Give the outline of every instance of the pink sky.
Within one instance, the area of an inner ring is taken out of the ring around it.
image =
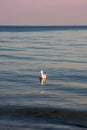
[[[0,0],[0,25],[87,25],[87,0]]]

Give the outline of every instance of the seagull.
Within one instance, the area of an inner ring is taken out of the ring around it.
[[[40,72],[40,79],[42,79],[46,80],[46,76],[47,78],[46,73],[47,72],[42,72],[44,71],[42,69]]]

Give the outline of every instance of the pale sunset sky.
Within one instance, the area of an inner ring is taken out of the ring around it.
[[[87,25],[87,0],[0,0],[0,25]]]

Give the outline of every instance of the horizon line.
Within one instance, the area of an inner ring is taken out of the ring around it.
[[[0,25],[1,26],[36,26],[45,27],[43,26],[47,27],[45,26],[52,26],[54,27],[59,26],[87,26],[87,25],[80,24],[78,25],[20,25],[12,24],[14,25],[10,24],[12,25]]]

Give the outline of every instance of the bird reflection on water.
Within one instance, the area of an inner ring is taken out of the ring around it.
[[[43,85],[46,81],[46,79],[42,78],[40,78],[40,84]]]

